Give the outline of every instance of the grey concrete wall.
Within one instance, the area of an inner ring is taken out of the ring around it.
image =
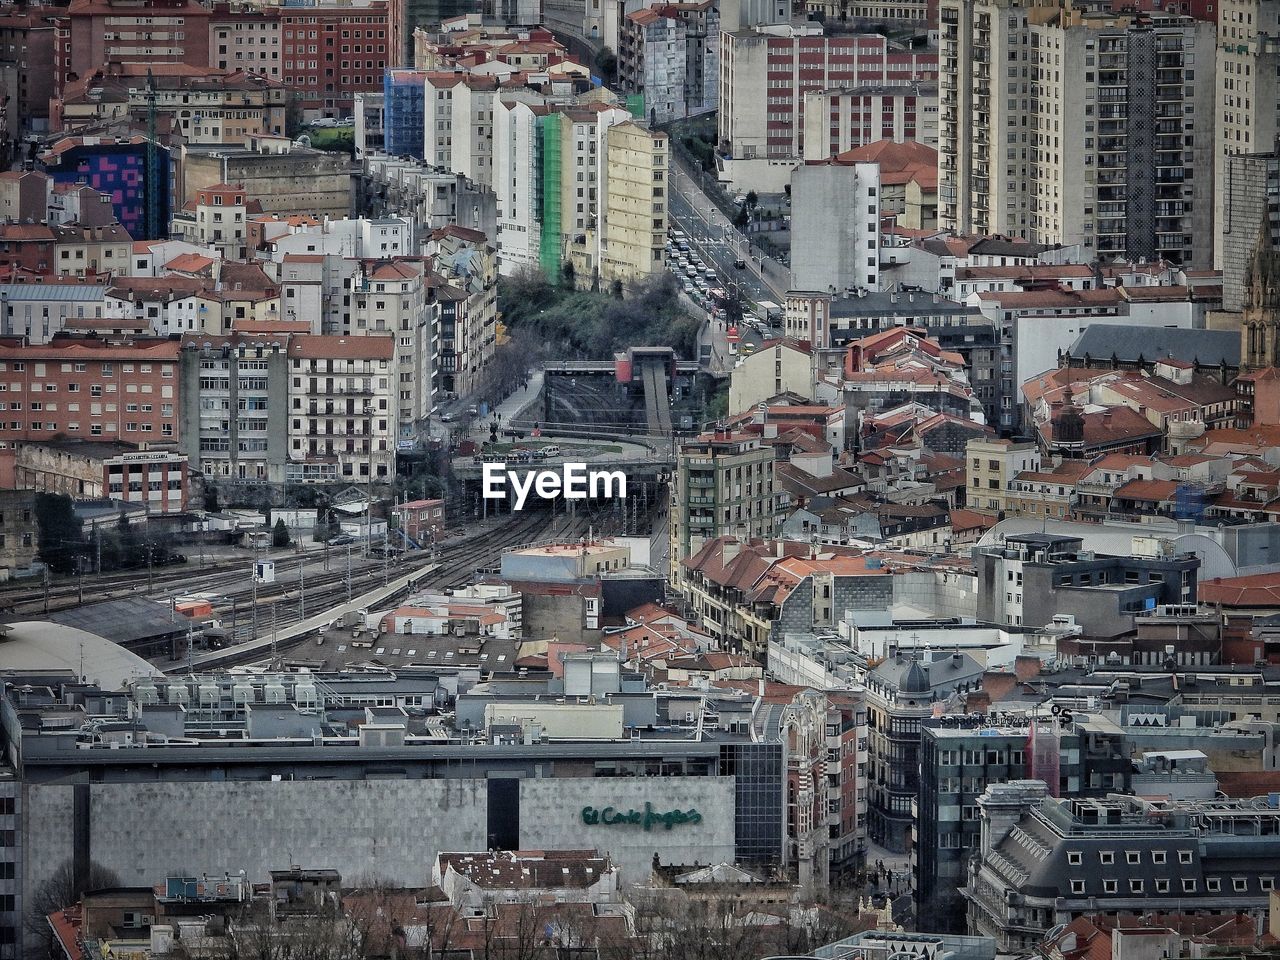
[[[68,784],[28,786],[22,806],[24,829],[22,857],[23,875],[23,894],[26,899],[63,864],[72,859],[74,844],[74,787]]]
[[[525,849],[597,848],[608,853],[622,869],[621,881],[625,886],[647,881],[655,852],[664,863],[735,861],[734,777],[648,777],[644,778],[560,778],[522,781],[520,785],[520,843]],[[670,830],[656,823],[647,831],[635,824],[585,825],[581,814],[584,807],[645,810],[646,800],[659,812],[696,809],[703,817],[700,823],[675,824]]]
[[[485,780],[413,780],[93,784],[89,807],[89,852],[92,859],[116,871],[125,885],[150,884],[176,868],[192,875],[245,871],[251,880],[264,880],[269,870],[295,864],[340,870],[345,882],[368,872],[408,886],[429,883],[432,862],[440,850],[482,850],[487,848],[487,789]],[[70,854],[71,788],[32,787],[30,840],[33,863],[55,866]]]

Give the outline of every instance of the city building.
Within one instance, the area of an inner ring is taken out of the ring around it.
[[[398,0],[350,0],[341,4],[308,6],[304,9],[284,6],[279,9],[282,66],[280,78],[306,121],[327,117],[351,116],[354,109],[354,98],[357,93],[382,91],[385,68],[396,65],[400,38],[402,7]]]
[[[1078,915],[1098,910],[1142,914],[1176,911],[1185,915],[1244,915],[1255,924],[1263,923],[1275,881],[1279,809],[1269,798],[1166,800],[1114,795],[1099,799],[1049,797],[1041,780],[1021,780],[991,786],[978,801],[981,825],[979,854],[971,862],[964,894],[968,903],[968,931],[995,939],[1001,952],[1026,949]]]
[[[447,525],[444,501],[439,499],[423,499],[397,504],[392,511],[396,528],[418,548],[429,549],[445,532]]]
[[[115,342],[91,337],[57,336],[44,345],[29,345],[13,339],[0,346],[5,382],[4,420],[0,420],[0,439],[9,441],[66,438],[116,440],[134,443],[176,443],[180,437],[178,406],[178,343],[155,339]]]
[[[900,853],[910,851],[920,779],[921,723],[939,711],[960,694],[979,687],[984,667],[970,655],[963,652],[905,651],[897,647],[879,664],[866,671],[864,682],[868,716],[869,743],[868,754],[868,838],[891,851]]]
[[[198,246],[214,248],[221,258],[229,260],[244,260],[248,257],[247,236],[247,220],[250,212],[260,212],[260,204],[248,198],[243,186],[224,183],[217,183],[197,190],[190,210],[185,208],[172,222],[170,236]]]
[[[1230,151],[1218,161],[1226,167],[1216,196],[1220,205],[1220,260],[1222,272],[1222,310],[1238,314],[1246,305],[1249,266],[1253,263],[1260,232],[1266,229],[1274,246],[1278,242],[1277,231],[1280,221],[1280,153],[1273,148],[1266,152]]]
[[[290,339],[288,350],[290,384],[288,414],[289,462],[285,479],[290,482],[385,481],[394,473],[397,416],[396,337],[371,333],[360,336],[296,336]]]
[[[152,178],[146,176],[149,153],[154,152],[154,161],[160,171],[170,170],[172,161],[169,148],[141,137],[122,138],[87,135],[59,138],[38,157],[39,167],[53,179],[55,191],[60,185],[87,186],[110,199],[115,218],[135,241],[162,239],[167,233],[172,203],[170,177]]]
[[[212,14],[209,20],[209,65],[223,70],[242,71],[277,81],[281,79],[280,21],[277,9],[241,0],[219,0],[212,4]]]
[[[322,151],[303,146],[285,137],[259,136],[250,138],[247,146],[184,147],[181,152],[181,176],[175,196],[182,206],[195,200],[196,190],[217,184],[231,183],[243,187],[246,196],[259,204],[261,211],[270,214],[305,214],[315,217],[343,218],[350,215],[353,200],[351,159],[346,153]]]
[[[790,178],[792,217],[791,289],[798,291],[826,292],[830,295],[863,289],[878,290],[880,261],[880,166],[874,162],[858,162],[843,155],[826,160],[807,162],[795,167]]]
[[[103,125],[130,122],[145,130],[153,102],[158,122],[182,137],[187,146],[247,145],[252,138],[264,135],[284,136],[288,93],[280,81],[238,70],[186,66],[164,70],[133,63],[110,63],[67,85],[51,110],[51,123],[66,132],[101,129]]]
[[[1212,24],[1173,14],[1094,14],[1060,4],[1032,7],[1001,0],[944,0],[940,6],[942,41],[940,93],[940,227],[965,232],[998,233],[1048,244],[1081,245],[1085,259],[1148,261],[1162,259],[1194,268],[1214,265],[1213,143],[1215,33]],[[992,65],[1023,60],[1013,77]],[[1023,156],[1020,135],[1029,130],[1036,139]],[[1134,127],[1145,132],[1141,140],[1124,138]],[[1162,126],[1162,119],[1177,116],[1178,129]],[[1079,174],[1088,168],[1097,172],[1093,180]],[[1155,182],[1148,179],[1151,169],[1161,173]]]
[[[1194,605],[1200,559],[1193,554],[1142,556],[1105,555],[1083,550],[1081,537],[1044,533],[1006,536],[1003,543],[979,546],[972,552],[980,586],[977,617],[986,622],[1043,627],[1061,616],[1073,617],[1085,640],[1105,642],[1135,630],[1135,616],[1165,605]]]
[[[405,155],[422,158],[424,147],[425,86],[426,74],[414,70],[388,69],[383,77],[382,124],[384,145],[383,149],[388,153],[399,156]]]
[[[655,5],[640,8],[624,17],[618,49],[618,81],[622,91],[644,95],[644,118],[659,124],[711,112],[716,109],[719,74],[720,20],[719,7],[710,0]]]
[[[29,344],[45,344],[56,334],[77,322],[103,318],[106,314],[106,276],[96,276],[91,278],[65,278],[43,277],[37,282],[18,282],[0,283],[0,336],[24,338]]]
[[[679,585],[683,578],[682,562],[697,553],[705,542],[724,536],[734,536],[743,539],[773,537],[778,519],[774,488],[774,453],[771,445],[763,444],[757,436],[717,429],[681,445],[672,486],[671,509],[671,556],[674,584]]]
[[[965,455],[968,462],[966,504],[974,509],[1001,511],[1006,509],[1006,491],[1012,489],[1014,478],[1025,472],[1039,470],[1041,461],[1038,447],[1033,441],[1017,441],[1008,439],[983,438],[969,440],[965,447]]]
[[[872,85],[838,87],[804,92],[804,144],[802,158],[806,161],[826,160],[855,148],[886,140],[896,143],[916,142],[936,148],[938,144],[938,88],[935,81],[892,86]]]
[[[605,169],[603,242],[599,260],[601,280],[610,284],[616,281],[625,284],[662,272],[667,218],[669,139],[665,132],[650,130],[634,121],[610,125],[605,137],[606,163]]]
[[[278,483],[285,481],[285,463],[288,456],[290,378],[285,338],[217,333],[188,334],[181,340],[181,450],[205,477]]]
[[[44,133],[48,130],[49,102],[53,91],[54,73],[42,67],[53,62],[55,31],[53,21],[44,15],[44,11],[16,5],[0,6],[0,75],[5,89],[16,92],[0,112],[4,125],[4,139],[13,140],[30,133]]]
[[[54,72],[54,97],[61,97],[68,86],[90,76],[106,64],[137,65],[152,66],[156,75],[166,74],[174,64],[202,68],[210,63],[209,50],[211,9],[191,0],[75,0],[55,21],[55,49],[57,60]]]
[[[1216,126],[1215,165],[1218,180],[1214,195],[1219,202],[1223,219],[1215,262],[1224,270],[1224,300],[1234,304],[1239,298],[1239,286],[1233,294],[1228,279],[1256,237],[1258,216],[1250,215],[1237,220],[1239,188],[1251,189],[1238,178],[1251,165],[1246,159],[1243,170],[1234,158],[1271,153],[1280,130],[1280,111],[1276,105],[1276,87],[1280,64],[1280,49],[1273,38],[1280,34],[1280,10],[1261,0],[1227,0],[1219,3],[1216,18],[1218,38],[1214,82]],[[1238,310],[1240,306],[1224,304],[1224,310]],[[1268,191],[1274,204],[1274,181]],[[1232,255],[1241,258],[1233,264]]]
[[[932,81],[938,78],[938,57],[933,51],[902,49],[880,35],[823,35],[821,26],[812,22],[799,25],[778,24],[734,31],[725,26],[721,41],[718,120],[718,139],[725,154],[724,171],[737,187],[780,193],[792,166],[805,154],[806,92],[857,86],[908,86],[915,81]],[[830,135],[823,135],[822,146],[829,147]]]

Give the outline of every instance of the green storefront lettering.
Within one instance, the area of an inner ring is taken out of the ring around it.
[[[640,826],[646,831],[650,831],[656,823],[669,830],[678,824],[696,824],[702,822],[701,814],[695,809],[660,812],[654,809],[651,803],[646,800],[643,810],[629,809],[625,811],[611,806],[600,808],[589,806],[583,807],[581,811],[582,822],[587,825],[623,826]]]

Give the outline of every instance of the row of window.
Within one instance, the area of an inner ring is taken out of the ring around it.
[[[1171,879],[1156,879],[1152,882],[1155,894],[1167,894],[1171,892]],[[1128,881],[1128,893],[1141,895],[1146,893],[1145,880],[1133,879]],[[1236,893],[1247,893],[1249,888],[1248,878],[1232,877],[1232,891]],[[1191,894],[1198,893],[1198,880],[1183,877],[1181,881],[1181,892]],[[1220,893],[1222,889],[1221,878],[1214,877],[1205,879],[1205,888],[1207,893]],[[1119,894],[1119,881],[1112,879],[1103,879],[1102,884],[1104,894]],[[1072,894],[1081,895],[1085,893],[1086,881],[1073,879],[1070,882]],[[1274,889],[1274,877],[1264,876],[1259,878],[1260,887],[1264,892]]]

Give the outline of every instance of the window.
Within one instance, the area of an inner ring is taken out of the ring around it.
[[[1196,882],[1194,879],[1182,878],[1182,891],[1185,893],[1196,893]]]
[[[1141,856],[1139,851],[1126,851],[1126,863],[1130,865],[1140,864],[1141,860]]]
[[[1078,851],[1069,851],[1067,855],[1069,865],[1074,866],[1078,866],[1082,865],[1082,854]]]
[[[1083,895],[1085,891],[1085,882],[1082,880],[1070,880],[1071,888],[1071,893],[1078,895]]]
[[[1154,881],[1156,892],[1160,894],[1168,894],[1170,891],[1170,882],[1166,879],[1158,879]]]
[[[1232,879],[1233,891],[1237,893],[1242,893],[1246,892],[1248,886],[1246,878],[1239,877],[1235,877]]]
[[[1130,880],[1130,888],[1132,893],[1137,894],[1142,894],[1144,891],[1144,881],[1139,879]]]
[[[1152,851],[1152,863],[1158,865],[1162,865],[1166,863],[1167,857],[1166,851]]]
[[[1211,893],[1216,893],[1220,892],[1221,886],[1221,882],[1219,878],[1208,878],[1206,881],[1206,890]]]
[[[1103,879],[1103,887],[1104,893],[1113,894],[1117,892],[1118,886],[1118,882],[1113,879]]]
[[[1114,864],[1114,851],[1103,851],[1099,853],[1100,859],[1100,863],[1103,865],[1110,865]]]
[[[1184,865],[1191,864],[1193,860],[1192,853],[1190,850],[1179,850],[1178,855],[1179,863]]]

